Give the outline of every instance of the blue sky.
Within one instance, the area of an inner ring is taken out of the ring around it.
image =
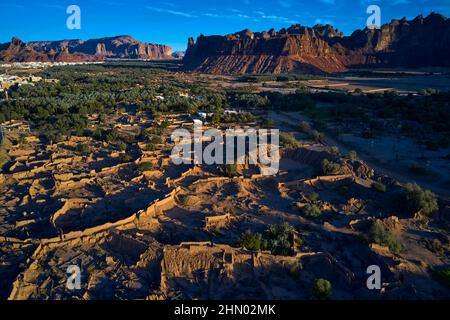
[[[15,35],[25,41],[39,40],[83,39],[128,34],[142,41],[160,43],[171,45],[176,50],[185,50],[188,36],[196,37],[201,33],[206,35],[231,33],[247,28],[257,31],[287,27],[294,23],[310,26],[320,23],[330,23],[347,35],[356,29],[364,28],[367,18],[366,9],[369,4],[378,4],[382,11],[382,23],[388,22],[394,18],[412,18],[421,13],[425,15],[434,11],[450,16],[450,0],[237,0],[74,0],[0,0],[0,43],[7,42]],[[77,4],[81,9],[81,30],[69,30],[66,26],[67,13],[66,8],[72,4]]]

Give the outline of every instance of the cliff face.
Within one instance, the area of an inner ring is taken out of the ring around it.
[[[162,59],[171,57],[172,53],[172,49],[168,46],[141,42],[129,36],[118,36],[118,37],[95,39],[89,40],[69,49],[72,52],[77,52],[104,58],[140,59]]]
[[[200,36],[194,44],[192,37],[189,41],[189,46],[183,61],[187,69],[215,73],[281,73],[301,71],[318,72],[324,67],[331,71],[339,71],[344,67],[336,58],[327,42],[321,38],[316,30],[297,26],[277,33],[270,32],[254,33],[247,30],[239,33],[223,37],[217,36],[208,37]],[[329,60],[335,60],[334,64],[327,65]],[[297,32],[292,34],[287,32]]]
[[[27,44],[18,39],[14,38],[12,42],[6,44],[0,45],[0,61],[10,62],[53,61],[69,62],[102,60],[108,58],[133,59],[145,59],[152,60],[172,58],[172,50],[169,46],[141,42],[129,36],[119,36],[108,38],[94,39],[86,41],[80,40],[46,41],[30,42]]]
[[[450,67],[450,19],[438,14],[433,13],[425,18],[419,16],[409,22],[406,19],[394,20],[389,24],[383,25],[380,30],[370,30],[356,31],[349,38],[344,38],[343,45],[347,46],[351,49],[350,54],[353,52],[359,53],[352,58],[348,56],[350,65],[369,65],[395,67],[397,66],[414,68],[434,66],[441,67]]]
[[[37,61],[44,62],[49,61],[48,56],[42,53],[36,51],[30,46],[26,44],[18,38],[13,38],[10,43],[0,44],[0,61],[9,62],[22,62]]]
[[[330,72],[341,72],[353,67],[407,67],[411,68],[435,66],[450,67],[450,20],[438,14],[431,14],[426,18],[420,16],[412,20],[394,20],[389,24],[384,25],[378,30],[367,29],[355,31],[351,36],[347,37],[329,25],[317,25],[311,28],[296,25],[278,32],[273,31],[254,33],[248,30],[224,36],[199,36],[196,41],[190,37],[187,51],[183,61],[186,69],[202,72],[213,73],[280,73],[309,71],[313,73]]]

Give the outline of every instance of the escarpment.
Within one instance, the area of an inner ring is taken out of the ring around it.
[[[450,67],[450,24],[449,19],[441,15],[433,13],[426,18],[419,16],[409,21],[404,18],[400,20],[394,20],[378,29],[367,28],[355,31],[351,36],[345,36],[330,25],[317,25],[311,28],[299,25],[295,25],[277,32],[273,29],[267,32],[253,32],[247,29],[240,32],[223,36],[199,36],[196,41],[191,37],[188,42],[188,48],[183,61],[186,70],[218,74],[273,73],[277,74],[295,72],[322,73],[343,72],[356,67],[372,68],[389,67],[419,68],[424,67]]]

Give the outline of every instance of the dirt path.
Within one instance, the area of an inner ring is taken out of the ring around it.
[[[359,158],[376,171],[380,173],[395,179],[402,183],[415,182],[424,188],[431,190],[445,200],[450,200],[450,190],[446,188],[443,188],[427,181],[420,179],[415,175],[403,172],[399,172],[397,168],[388,163],[383,163],[364,153],[364,151],[358,149],[327,135],[326,134],[322,142],[325,146],[337,146],[342,153],[345,154],[354,149],[358,154]],[[307,117],[297,112],[284,113],[280,112],[270,112],[269,117],[276,121],[278,125],[284,122],[292,125],[299,126],[302,121],[311,123],[311,120]]]

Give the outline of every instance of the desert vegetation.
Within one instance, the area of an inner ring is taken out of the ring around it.
[[[308,77],[288,75],[228,77],[174,72],[163,63],[108,62],[101,65],[56,67],[39,71],[44,77],[59,79],[54,83],[44,82],[12,89],[9,100],[0,102],[1,122],[24,130],[9,131],[0,153],[2,157],[0,225],[0,261],[6,271],[0,282],[0,297],[15,299],[73,298],[86,299],[172,299],[181,295],[193,299],[268,298],[319,299],[357,299],[436,298],[449,297],[437,282],[446,282],[446,271],[437,274],[438,266],[448,262],[448,203],[443,192],[434,183],[437,168],[428,158],[427,148],[439,151],[441,169],[445,164],[445,138],[449,128],[433,124],[438,118],[446,123],[447,93],[428,91],[410,97],[393,93],[368,94],[362,90],[355,93],[317,92],[307,86]],[[280,170],[275,176],[265,176],[260,164],[194,165],[174,165],[170,157],[174,144],[170,136],[174,129],[193,130],[193,121],[200,118],[205,128],[225,129],[236,127],[272,128],[280,130]],[[424,170],[389,170],[383,162],[369,161],[379,152],[375,147],[371,153],[340,141],[345,138],[362,139],[369,150],[379,137],[389,139],[386,149],[399,146],[407,138],[423,146],[423,156],[413,161],[408,158],[408,165],[416,163]],[[64,287],[65,267],[74,260],[83,267],[83,277],[89,280],[78,293],[68,293]],[[389,290],[370,292],[366,290],[367,267],[375,262],[384,270],[391,270],[383,279]],[[100,278],[110,285],[97,290]]]

